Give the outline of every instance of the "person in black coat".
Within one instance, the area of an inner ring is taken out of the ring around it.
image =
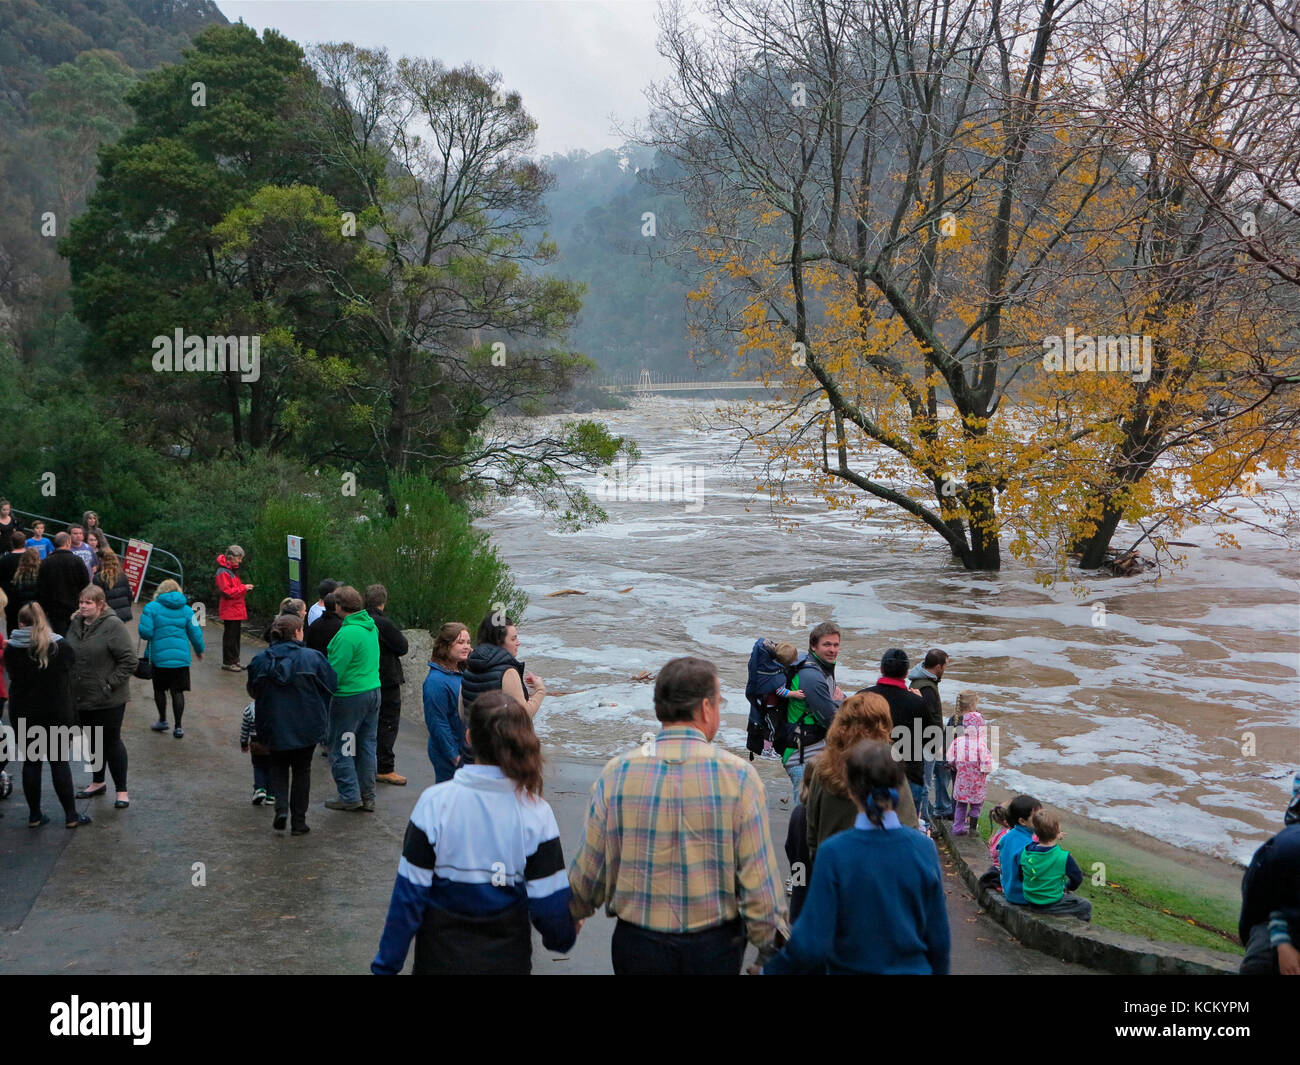
[[[1294,775],[1292,799],[1284,817],[1285,827],[1256,851],[1242,881],[1242,906],[1239,922],[1239,937],[1247,949],[1239,970],[1241,975],[1300,975],[1300,824],[1300,771]]]
[[[275,807],[274,830],[282,830],[291,817],[291,835],[299,836],[311,831],[305,822],[309,802],[312,749],[325,739],[329,718],[329,701],[337,686],[337,676],[323,655],[302,645],[302,619],[296,614],[278,616],[272,626],[272,641],[268,649],[255,656],[247,669],[247,691],[254,699],[255,742],[266,748]]]
[[[54,632],[61,636],[66,636],[72,615],[77,611],[81,591],[89,584],[87,569],[83,560],[69,550],[71,539],[68,533],[60,532],[53,537],[54,549],[41,564],[38,577],[37,598],[45,613]]]
[[[893,728],[906,730],[904,742],[906,776],[918,813],[924,809],[924,743],[935,734],[926,735],[930,725],[938,729],[938,758],[942,761],[942,715],[936,716],[920,695],[909,690],[907,679],[909,660],[905,651],[893,647],[883,654],[881,662],[881,676],[875,685],[862,689],[859,693],[868,692],[880,695],[889,704]]]
[[[11,636],[4,650],[3,663],[9,675],[9,704],[12,723],[20,743],[29,728],[45,730],[40,750],[28,741],[23,760],[22,786],[29,809],[29,827],[39,827],[50,820],[41,810],[41,766],[48,762],[55,791],[64,811],[66,828],[74,828],[92,823],[89,817],[76,811],[68,748],[75,724],[71,679],[75,656],[73,649],[52,630],[42,608],[37,602],[23,605],[18,616],[19,627]]]
[[[394,746],[399,731],[401,703],[401,686],[405,681],[400,659],[410,651],[408,641],[398,626],[384,615],[387,599],[387,589],[381,584],[374,584],[367,587],[364,598],[365,607],[376,625],[380,651],[379,669],[381,690],[381,701],[377,734],[377,780],[394,785],[405,785],[408,779],[396,772]]]
[[[0,557],[0,591],[3,591],[8,601],[5,608],[7,631],[12,632],[17,628],[16,619],[17,611],[22,604],[15,602],[16,597],[13,587],[13,581],[17,570],[25,555],[26,549],[26,536],[16,529],[2,545],[13,548]]]
[[[342,617],[337,613],[335,593],[329,593],[325,598],[325,612],[306,628],[304,641],[306,646],[326,655],[329,644],[342,626]]]

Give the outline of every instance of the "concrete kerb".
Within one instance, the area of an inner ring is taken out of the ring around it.
[[[980,872],[975,867],[989,865],[987,848],[980,836],[953,838],[948,823],[940,820],[930,827],[952,857],[960,875],[985,912],[1027,946],[1057,958],[1110,973],[1140,975],[1212,975],[1237,974],[1241,959],[1233,955],[1188,945],[1162,943],[1093,926],[1075,918],[1042,916],[1007,902],[1001,893],[979,885]]]

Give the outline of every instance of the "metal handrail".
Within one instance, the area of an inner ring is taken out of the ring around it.
[[[164,579],[171,578],[177,580],[181,587],[185,588],[183,564],[177,556],[154,545],[150,556],[150,560],[141,584],[141,588],[148,584],[156,587]],[[74,524],[81,525],[80,521],[69,522],[46,515],[22,511],[11,507],[11,512],[15,515],[20,515],[33,520],[40,520],[50,524],[61,525],[67,528]],[[114,541],[121,545],[116,549],[120,559],[125,556],[125,549],[129,541],[122,537],[102,533],[112,546]],[[174,571],[154,563],[160,554],[173,561],[176,567]],[[149,574],[155,571],[162,575],[161,579],[149,580]]]

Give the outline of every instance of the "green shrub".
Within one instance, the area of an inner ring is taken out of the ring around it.
[[[250,552],[250,563],[255,559],[249,546],[260,514],[269,500],[292,499],[310,486],[309,475],[289,460],[259,454],[243,463],[233,460],[186,462],[172,460],[153,507],[156,516],[135,534],[178,556],[184,565],[186,592],[194,598],[216,603],[214,580],[217,555],[236,542]],[[110,534],[125,535],[113,526],[111,513],[100,512]],[[283,541],[277,557],[284,558]]]
[[[304,537],[307,583],[303,590],[304,598],[309,604],[314,602],[316,585],[325,577],[345,578],[355,567],[357,541],[352,512],[327,504],[317,493],[272,498],[267,501],[247,542],[241,542],[248,554],[245,570],[247,581],[256,585],[248,600],[250,609],[261,615],[272,616],[288,592],[287,535]]]
[[[448,621],[459,620],[474,630],[481,619],[500,605],[516,620],[522,619],[528,597],[515,586],[508,569],[485,533],[475,529],[464,509],[451,502],[439,488],[415,477],[397,481],[392,488],[398,516],[377,518],[359,538],[358,554],[353,566],[344,572],[361,592],[370,583],[383,583],[390,594],[386,613],[402,627],[433,629]]]

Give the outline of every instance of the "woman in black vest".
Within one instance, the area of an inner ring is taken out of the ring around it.
[[[483,619],[478,629],[476,646],[465,663],[462,673],[460,700],[460,718],[467,721],[465,708],[484,693],[500,690],[513,697],[523,705],[531,718],[535,717],[546,694],[545,684],[541,677],[525,671],[523,662],[517,659],[519,640],[516,626],[510,618],[494,612]]]

